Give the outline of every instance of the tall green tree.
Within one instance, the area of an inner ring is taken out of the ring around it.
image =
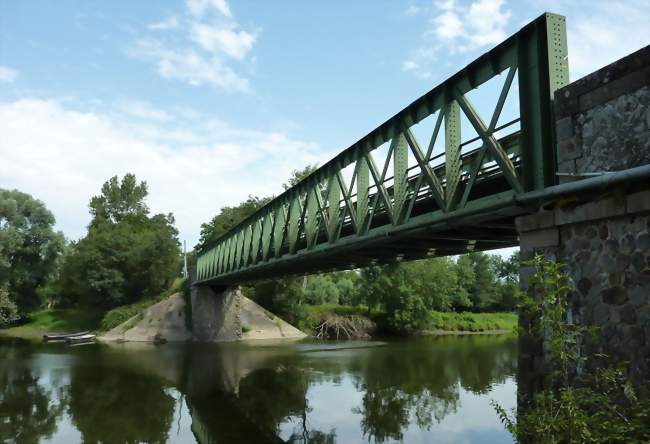
[[[5,287],[11,300],[17,305],[19,313],[23,315],[41,304],[37,289],[46,283],[56,266],[56,261],[64,246],[63,234],[54,230],[55,218],[42,202],[25,193],[15,190],[0,190],[0,287]]]
[[[481,252],[475,252],[459,257],[457,262],[459,266],[464,269],[471,269],[473,273],[462,273],[461,285],[467,293],[471,302],[471,306],[473,310],[479,311],[488,309],[496,303],[498,295],[496,291],[496,275],[493,268],[493,262],[488,254]]]
[[[107,309],[156,295],[166,288],[180,271],[180,250],[173,215],[158,214],[151,216],[145,201],[148,191],[146,182],[138,183],[134,175],[128,173],[121,181],[115,176],[103,185],[101,194],[92,198],[89,205],[92,218],[86,237],[73,245],[73,252],[67,255],[61,271],[60,286],[66,299],[95,307]]]
[[[268,197],[261,198],[256,196],[249,196],[245,201],[236,206],[228,206],[222,207],[219,213],[208,222],[201,224],[200,238],[195,250],[200,250],[208,244],[216,240],[222,236],[244,219],[262,207],[272,199]]]

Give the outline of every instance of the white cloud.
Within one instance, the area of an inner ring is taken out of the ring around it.
[[[404,10],[403,15],[408,16],[414,16],[418,14],[421,10],[418,6],[411,4]]]
[[[647,45],[650,41],[650,2],[632,0],[625,2],[611,2],[596,4],[584,2],[567,2],[559,7],[560,12],[566,8],[568,41],[569,47],[569,66],[571,78],[575,80]],[[589,10],[589,14],[582,14],[572,13],[573,8]]]
[[[189,10],[190,14],[196,17],[200,17],[204,15],[212,9],[217,11],[227,18],[231,18],[232,14],[228,4],[226,0],[187,0],[187,6]]]
[[[240,76],[232,69],[223,63],[219,57],[215,56],[206,57],[191,48],[175,48],[167,47],[155,40],[139,40],[130,52],[131,56],[156,63],[158,73],[164,78],[180,80],[195,86],[207,85],[228,91],[243,92],[250,92],[249,81]]]
[[[18,72],[14,69],[4,66],[0,66],[0,83],[10,83],[14,82],[18,75]]]
[[[197,240],[200,224],[214,216],[222,206],[236,204],[251,194],[263,196],[280,192],[291,171],[307,164],[326,160],[315,144],[293,139],[284,134],[235,128],[225,122],[195,113],[190,121],[180,114],[161,126],[134,123],[127,116],[78,111],[56,100],[22,99],[17,101],[0,103],[0,147],[2,187],[21,189],[44,201],[57,217],[57,225],[71,238],[81,237],[89,220],[87,205],[91,196],[98,193],[102,183],[112,176],[133,172],[141,180],[146,180],[150,190],[149,204],[153,212],[173,212],[182,237],[193,243]]]
[[[176,16],[172,16],[159,22],[148,25],[147,28],[150,30],[157,30],[161,31],[174,29],[178,28],[180,24],[178,19]]]
[[[405,69],[404,61],[402,67],[404,71],[409,71],[421,78],[431,78],[431,69],[438,58],[440,52],[444,51],[446,56],[469,52],[488,45],[496,44],[506,38],[508,26],[512,13],[505,8],[505,0],[477,0],[464,5],[452,0],[435,2],[435,14],[429,21],[429,25],[421,37],[426,43],[411,51],[406,62],[416,60],[422,69]]]
[[[439,37],[446,40],[453,39],[463,35],[463,26],[461,21],[456,12],[448,10],[433,19],[434,29],[435,34]]]
[[[119,107],[122,112],[130,116],[136,117],[141,119],[148,120],[165,121],[171,118],[169,114],[163,110],[156,108],[151,104],[146,102],[135,100],[124,100],[119,103]]]
[[[205,50],[212,53],[223,53],[238,60],[242,60],[251,49],[256,40],[256,36],[243,30],[238,31],[228,28],[209,25],[201,23],[194,23],[192,26],[191,38]]]
[[[231,92],[250,92],[249,80],[238,73],[228,62],[227,57],[254,66],[257,59],[253,56],[247,59],[252,50],[257,38],[257,32],[251,33],[241,28],[238,22],[234,20],[230,9],[226,0],[186,0],[187,13],[182,21],[173,16],[158,23],[150,24],[147,29],[155,31],[169,31],[152,38],[139,38],[127,52],[129,56],[154,63],[160,76],[166,79],[181,81],[196,86],[206,85]],[[216,12],[220,15],[216,17],[209,12]]]
[[[407,60],[402,63],[402,67],[403,71],[412,71],[416,70],[420,68],[419,64],[415,62],[410,60]]]
[[[446,41],[444,46],[454,52],[466,52],[484,46],[498,43],[506,37],[506,30],[512,14],[509,10],[502,10],[505,0],[478,0],[471,3],[466,7],[453,1],[448,1],[436,4],[441,12],[431,21],[433,25],[429,32]]]

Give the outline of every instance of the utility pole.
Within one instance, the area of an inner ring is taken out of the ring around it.
[[[186,247],[186,242],[184,239],[183,243],[184,255],[184,261],[183,274],[184,278],[188,278],[187,256]]]

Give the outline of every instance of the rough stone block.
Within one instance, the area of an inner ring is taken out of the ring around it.
[[[616,197],[613,197],[587,203],[573,207],[556,208],[556,221],[557,225],[562,225],[609,218],[626,214],[626,209],[625,200]]]
[[[525,232],[520,235],[520,243],[522,249],[531,249],[558,246],[560,241],[559,230],[556,228],[550,228],[546,229],[534,231]]]
[[[602,299],[606,304],[615,305],[622,305],[628,301],[628,297],[627,292],[625,288],[621,286],[616,286],[614,287],[608,288],[602,291],[601,294]]]
[[[620,312],[621,316],[621,322],[631,325],[635,324],[637,320],[636,311],[635,307],[629,303],[622,307]]]
[[[569,116],[556,120],[556,134],[557,140],[562,141],[571,138],[574,134],[574,125],[571,116]]]
[[[557,144],[558,161],[562,162],[575,159],[581,157],[583,153],[580,145],[574,136],[567,139],[559,141]]]
[[[527,232],[555,226],[555,215],[554,211],[539,211],[539,212],[531,215],[521,216],[515,219],[515,223],[516,227],[519,232]]]
[[[650,211],[650,190],[646,190],[630,194],[626,198],[626,207],[628,213],[631,214],[642,212]]]

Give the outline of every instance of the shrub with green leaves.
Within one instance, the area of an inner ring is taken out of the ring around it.
[[[7,290],[3,288],[0,288],[0,329],[8,326],[19,319],[18,309],[15,303],[9,298],[9,294]]]
[[[531,320],[529,327],[523,334],[534,335],[544,338],[547,357],[551,370],[549,387],[535,394],[522,411],[509,413],[497,404],[492,403],[505,426],[520,443],[650,443],[650,401],[647,388],[633,386],[628,379],[625,363],[615,362],[603,355],[588,356],[582,353],[581,345],[587,336],[597,336],[597,329],[592,326],[575,324],[567,321],[568,300],[572,290],[570,279],[562,265],[537,256],[531,261],[525,264],[534,268],[534,274],[529,282],[530,295],[523,292],[519,293],[521,315]]]

